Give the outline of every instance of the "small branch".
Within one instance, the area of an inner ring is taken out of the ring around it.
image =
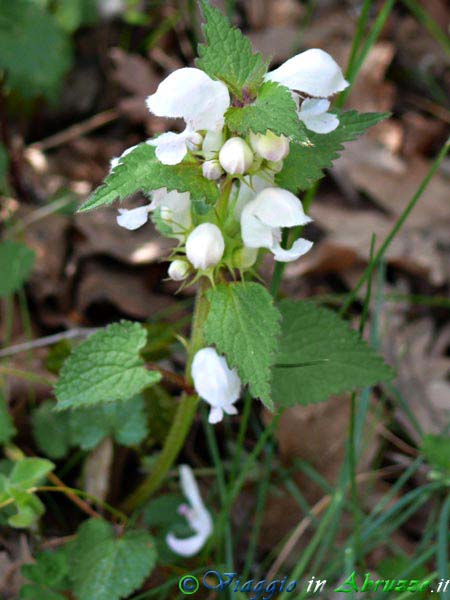
[[[82,136],[115,120],[119,117],[119,111],[115,109],[109,109],[94,116],[82,122],[76,124],[41,141],[32,144],[27,148],[43,151],[60,146]]]
[[[195,395],[195,391],[194,387],[189,384],[185,377],[179,375],[167,370],[160,367],[156,364],[152,363],[147,363],[148,367],[152,370],[158,371],[162,376],[166,380],[172,383],[190,395]]]
[[[88,336],[100,329],[97,328],[76,328],[56,334],[40,338],[5,348],[0,351],[0,358],[8,357],[37,348],[45,347],[56,343],[62,340]]]

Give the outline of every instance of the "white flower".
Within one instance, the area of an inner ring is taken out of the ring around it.
[[[349,84],[345,79],[339,66],[328,53],[320,49],[310,49],[295,56],[286,61],[279,67],[265,76],[265,80],[278,82],[292,90],[296,90],[315,97],[325,98],[345,89]]]
[[[171,279],[175,281],[182,281],[188,277],[190,271],[189,264],[183,260],[177,259],[172,261],[168,269],[168,274]]]
[[[172,165],[177,164],[182,161],[189,147],[199,147],[201,141],[196,132],[203,130],[215,130],[223,126],[224,120],[224,114],[230,103],[228,88],[222,82],[213,80],[200,69],[192,68],[183,68],[175,71],[160,83],[155,93],[147,98],[147,105],[150,111],[157,116],[173,118],[183,118],[186,123],[186,129],[181,133],[167,132],[150,141],[156,148],[156,156],[162,163]]]
[[[204,162],[202,166],[202,172],[204,177],[208,179],[213,180],[219,179],[224,172],[218,160],[216,159],[212,159]]]
[[[194,267],[198,269],[206,269],[217,264],[221,259],[223,255],[225,247],[224,239],[221,230],[215,224],[209,223],[203,223],[195,228],[189,235],[186,241],[186,253],[187,257]]]
[[[211,517],[203,502],[191,468],[187,465],[180,465],[179,469],[180,473],[180,482],[183,493],[190,504],[181,504],[177,511],[186,518],[191,528],[195,534],[187,538],[178,538],[173,533],[169,533],[166,537],[166,543],[173,552],[182,556],[189,557],[198,553],[212,533],[213,529],[213,525]]]
[[[250,132],[250,142],[253,149],[256,152],[263,158],[269,161],[277,162],[285,158],[289,152],[289,139],[282,135],[278,136],[268,130],[266,134],[256,133]]]
[[[170,192],[165,188],[161,188],[152,192],[152,201],[149,208],[152,212],[160,207],[160,214],[161,218],[171,229],[174,236],[179,240],[183,240],[187,231],[192,225],[190,192],[185,192],[181,193],[175,190]]]
[[[219,161],[224,170],[229,174],[238,175],[246,173],[252,165],[254,157],[252,150],[246,142],[241,137],[232,137],[226,141],[220,150],[219,155]]]
[[[179,239],[183,239],[186,232],[191,226],[191,205],[189,192],[180,193],[176,191],[167,192],[167,188],[161,188],[152,192],[152,201],[150,204],[133,209],[119,209],[119,215],[116,222],[125,229],[134,230],[142,226],[147,222],[150,213],[160,207],[161,217],[164,222],[171,227],[173,235]]]
[[[310,130],[320,134],[325,134],[334,130],[339,126],[339,118],[334,114],[327,112],[330,106],[329,100],[325,99],[305,99],[302,103],[298,114],[301,121],[303,121],[307,128]]]
[[[257,194],[255,198],[244,207],[241,217],[241,231],[244,244],[250,248],[268,248],[274,255],[276,260],[282,262],[291,262],[309,251],[313,244],[309,241],[302,238],[298,239],[288,250],[282,248],[280,244],[282,235],[281,228],[308,224],[312,220],[304,213],[302,204],[295,195],[288,191],[280,188],[271,187],[265,189]]]
[[[191,372],[195,388],[199,396],[211,405],[211,410],[209,416],[209,422],[213,424],[222,421],[224,412],[230,415],[237,414],[237,410],[234,404],[239,398],[241,387],[241,381],[235,369],[230,369],[227,364],[226,359],[218,354],[214,348],[203,348],[196,353],[192,363]]]
[[[248,203],[254,199],[256,194],[266,188],[274,186],[274,173],[270,174],[266,174],[264,178],[258,175],[248,176],[244,177],[239,183],[239,188],[234,205],[234,215],[237,220],[240,220],[243,209]]]

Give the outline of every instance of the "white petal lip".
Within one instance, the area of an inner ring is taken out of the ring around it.
[[[147,222],[150,209],[150,205],[148,205],[129,210],[118,208],[119,214],[116,218],[118,225],[132,231],[137,229],[144,225]]]
[[[206,129],[215,129],[223,124],[224,114],[230,103],[230,97],[227,87],[222,82],[213,80],[200,69],[186,67],[175,71],[160,83],[155,93],[148,97],[147,104],[150,111],[157,116],[173,118],[182,118],[196,131]]]
[[[304,100],[298,113],[300,120],[303,121],[307,128],[312,131],[319,134],[325,134],[329,133],[337,128],[339,124],[339,118],[334,114],[326,112],[330,106],[330,102],[326,99],[308,99]]]
[[[167,132],[148,142],[151,145],[156,146],[155,155],[162,164],[171,165],[179,164],[184,158],[187,153],[187,135],[186,130],[181,133]]]
[[[279,245],[272,248],[272,251],[276,260],[279,262],[291,262],[296,260],[300,257],[308,252],[313,246],[313,242],[310,241],[303,238],[298,238],[300,239],[296,240],[290,249],[284,249]]]
[[[230,369],[226,361],[225,357],[219,355],[214,348],[203,348],[197,352],[192,363],[191,372],[193,379],[195,388],[200,397],[211,405],[212,409],[209,416],[210,423],[216,423],[222,420],[224,411],[228,414],[237,414],[237,410],[233,404],[239,399],[241,388],[241,381],[235,369]]]
[[[266,75],[265,79],[269,81],[274,81],[286,86],[290,89],[306,93],[312,96],[324,98],[328,97],[345,89],[349,84],[345,79],[339,66],[328,53],[320,49],[310,49],[291,58],[285,62],[279,67]]]
[[[184,514],[195,534],[188,538],[177,538],[174,534],[170,533],[166,536],[166,542],[172,551],[182,556],[193,556],[199,552],[211,534],[213,529],[213,525],[210,513],[206,508],[202,500],[198,487],[191,469],[188,465],[180,465],[180,479],[182,490],[186,498],[189,502],[189,507],[183,505],[179,508],[183,508],[182,514]]]

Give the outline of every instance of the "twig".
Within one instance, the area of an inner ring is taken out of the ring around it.
[[[121,115],[117,109],[109,109],[94,116],[86,120],[76,124],[41,141],[31,144],[28,148],[44,151],[64,144],[80,137],[93,130],[103,126],[117,119]]]
[[[75,504],[84,512],[88,515],[93,518],[100,519],[104,518],[86,502],[75,494],[65,485],[63,481],[58,478],[54,473],[48,473],[47,477],[55,486],[60,487],[62,492]]]
[[[152,370],[158,371],[162,376],[163,378],[172,383],[190,395],[195,395],[195,391],[194,387],[190,385],[184,377],[167,370],[160,367],[156,364],[152,363],[147,363],[148,367]]]
[[[0,358],[8,357],[23,352],[37,348],[49,346],[65,339],[71,339],[79,337],[84,337],[96,332],[100,328],[76,328],[70,330],[51,335],[8,347],[0,350]]]

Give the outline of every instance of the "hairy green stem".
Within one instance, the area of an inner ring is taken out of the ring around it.
[[[123,503],[122,508],[125,512],[130,512],[141,506],[162,484],[169,470],[175,461],[183,445],[188,434],[194,418],[199,396],[183,394],[179,404],[175,416],[161,452],[150,474]],[[208,284],[208,280],[202,277],[198,290],[192,325],[191,338],[188,354],[186,369],[186,380],[192,383],[191,372],[191,366],[194,355],[203,346],[203,326],[209,310],[209,304],[205,294]]]

